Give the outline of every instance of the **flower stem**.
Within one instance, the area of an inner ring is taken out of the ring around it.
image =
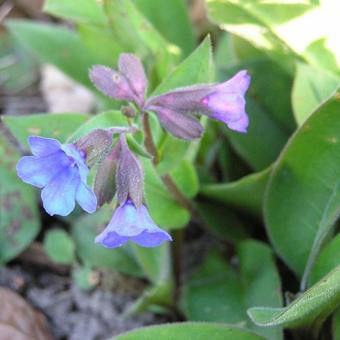
[[[173,240],[174,240],[172,250],[172,265],[174,277],[175,284],[174,297],[174,301],[178,301],[178,298],[180,294],[181,278],[182,267],[181,262],[183,243],[183,229],[179,229],[172,232]],[[183,195],[178,187],[169,174],[164,174],[161,178],[164,184],[177,202],[187,209],[192,213],[194,212],[193,206],[190,200],[189,200]],[[148,113],[143,112],[143,126],[145,137],[144,144],[146,149],[153,157],[153,163],[155,167],[158,164],[159,160],[157,149],[154,143],[150,126]]]
[[[162,181],[169,191],[178,202],[179,203],[193,214],[194,214],[195,210],[190,200],[189,200],[183,195],[178,187],[169,174],[166,174],[161,176]],[[152,161],[155,166],[159,163],[159,158],[157,149],[154,143],[150,126],[149,119],[149,115],[144,112],[143,115],[143,126],[145,137],[144,144],[146,149],[153,157]]]
[[[158,152],[153,140],[151,130],[149,119],[149,115],[145,112],[143,112],[142,120],[143,122],[143,126],[145,137],[144,144],[146,149],[153,157],[152,161],[154,165],[157,165],[159,161]]]

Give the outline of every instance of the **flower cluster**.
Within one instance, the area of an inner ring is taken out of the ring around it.
[[[93,213],[97,207],[110,202],[116,194],[117,207],[108,226],[96,237],[95,242],[109,248],[119,247],[130,240],[144,247],[155,247],[166,241],[172,241],[171,236],[155,224],[148,211],[144,197],[144,176],[141,163],[129,148],[125,134],[136,132],[136,127],[113,127],[106,129],[95,129],[74,143],[62,144],[55,139],[33,136],[28,140],[33,156],[25,156],[17,164],[17,175],[25,182],[42,189],[41,196],[44,208],[51,216],[56,214],[65,216],[72,212],[76,201],[87,213]],[[241,71],[228,81],[220,84],[204,84],[180,88],[151,98],[145,99],[148,83],[143,66],[138,58],[131,54],[122,54],[119,59],[118,71],[97,64],[90,71],[90,78],[99,91],[115,99],[131,102],[141,114],[146,115],[150,112],[154,112],[163,128],[176,137],[188,140],[199,138],[204,130],[195,115],[205,115],[212,119],[224,122],[230,129],[240,132],[246,132],[249,123],[245,108],[244,96],[250,84],[250,78],[246,71]],[[96,164],[97,169],[93,189],[87,183],[90,168]],[[131,106],[125,110],[127,116],[131,116]]]
[[[204,129],[194,115],[205,115],[212,119],[220,121],[224,123],[231,129],[243,133],[247,132],[247,128],[249,124],[248,116],[245,110],[245,101],[244,96],[250,84],[250,77],[245,70],[238,72],[234,77],[227,81],[220,84],[204,84],[185,87],[181,88],[150,98],[145,102],[145,94],[147,86],[147,81],[143,67],[140,61],[135,57],[129,54],[121,54],[119,61],[119,70],[118,72],[105,66],[99,65],[94,66],[90,72],[90,78],[99,91],[115,99],[133,101],[142,112],[146,112],[151,111],[156,113],[160,123],[168,132],[179,138],[190,140],[201,137]]]

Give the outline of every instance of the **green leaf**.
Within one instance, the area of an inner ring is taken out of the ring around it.
[[[0,38],[0,58],[3,60],[1,68],[1,78],[5,80],[1,83],[2,91],[8,95],[15,94],[31,86],[37,82],[39,74],[39,68],[34,57],[30,52],[20,44],[18,44],[12,36],[8,34],[2,34]]]
[[[287,140],[288,136],[286,132],[271,118],[269,114],[262,109],[255,101],[248,97],[246,111],[248,114],[250,122],[248,131],[245,135],[231,130],[226,127],[223,130],[228,137],[232,145],[238,154],[256,171],[262,170],[270,165],[276,159]]]
[[[267,230],[275,249],[283,259],[299,276],[304,273],[302,286],[305,285],[309,272],[325,240],[332,230],[339,213],[340,191],[339,187],[340,169],[340,147],[339,138],[340,132],[339,99],[336,95],[320,107],[302,126],[294,135],[281,154],[273,169],[264,201],[264,210]]]
[[[222,28],[249,41],[257,48],[264,50],[270,57],[284,65],[288,70],[291,70],[294,58],[296,56],[294,52],[287,48],[283,42],[277,35],[271,22],[281,16],[281,22],[292,18],[284,18],[295,15],[290,10],[293,6],[288,6],[281,2],[278,10],[276,10],[274,5],[263,3],[246,1],[248,2],[233,2],[229,0],[209,0],[207,3],[208,14],[211,19]]]
[[[228,326],[215,323],[191,322],[182,322],[180,323],[176,323],[145,327],[122,334],[116,337],[117,340],[147,340],[151,339],[166,340],[176,339],[177,340],[189,340],[187,339],[205,340],[212,337],[215,340],[259,340],[263,338],[250,332]]]
[[[211,200],[200,200],[197,205],[199,216],[203,221],[205,225],[211,233],[215,235],[220,239],[225,241],[230,242],[236,243],[249,237],[246,227],[243,223],[239,216],[235,214],[231,209],[226,208],[226,206]]]
[[[149,279],[149,280],[155,284],[159,282],[168,280],[171,276],[171,268],[170,249],[169,242],[164,242],[161,246],[154,248],[144,248],[133,244],[132,247],[133,252],[136,259],[143,271]]]
[[[340,338],[340,309],[338,308],[334,314],[332,320],[332,331],[333,339],[335,340],[339,340]]]
[[[155,67],[160,78],[164,77],[171,69],[179,56],[180,52],[176,46],[170,45],[143,15],[137,8],[131,0],[104,0],[104,10],[109,20],[110,26],[113,36],[124,49],[126,51],[134,52],[150,63]]]
[[[83,114],[66,113],[64,114],[37,114],[22,116],[3,116],[2,119],[4,123],[12,133],[23,145],[28,146],[27,141],[28,136],[35,135],[52,138],[55,138],[64,143],[70,135],[83,123],[88,119],[88,116]]]
[[[75,283],[79,289],[87,291],[93,289],[96,283],[97,283],[96,280],[99,274],[93,271],[90,266],[78,266],[73,269],[72,274],[72,279]]]
[[[262,216],[262,206],[264,191],[268,181],[271,169],[269,168],[260,172],[246,176],[235,182],[218,184],[209,184],[201,187],[200,193],[207,197],[226,204],[227,205],[243,210],[248,211],[257,216]]]
[[[47,254],[54,262],[62,264],[71,264],[75,259],[75,246],[72,239],[68,233],[61,229],[53,229],[48,231],[44,239],[43,247]]]
[[[295,1],[284,2],[280,1],[271,2],[253,1],[208,0],[208,10],[210,18],[222,28],[239,36],[249,41],[257,48],[262,50],[278,63],[284,66],[288,71],[293,72],[294,61],[301,58],[333,72],[334,72],[334,58],[332,50],[328,45],[330,44],[327,38],[327,42],[312,49],[311,46],[325,37],[329,32],[326,30],[315,29],[315,24],[325,16],[324,11],[318,3]],[[325,54],[329,58],[325,62]],[[301,30],[300,27],[305,27],[305,30]]]
[[[98,25],[105,25],[107,21],[102,7],[98,1],[94,0],[74,0],[70,1],[66,0],[47,0],[44,4],[43,10],[47,13],[64,19],[71,20],[77,23],[90,23]]]
[[[73,79],[93,90],[92,85],[88,77],[88,70],[92,65],[96,63],[96,59],[81,41],[77,33],[65,28],[55,25],[38,23],[31,21],[17,20],[7,21],[7,26],[15,38],[25,46],[31,50],[45,63],[49,63],[54,65]]]
[[[294,69],[294,62],[301,59],[316,67],[324,69],[333,73],[339,73],[339,65],[340,57],[336,33],[339,28],[339,23],[335,15],[338,9],[337,4],[332,2],[304,1],[295,0],[286,2],[282,1],[246,1],[220,0],[208,0],[208,11],[211,18],[224,29],[247,40],[257,48],[262,50],[275,61],[292,73]],[[331,23],[331,26],[316,27],[314,23],[322,21],[326,16]],[[301,27],[306,28],[301,31]]]
[[[199,83],[208,83],[212,81],[213,75],[213,64],[211,42],[209,34],[204,40],[185,60],[181,62],[161,84],[152,92],[152,96],[156,96],[168,91],[176,88],[181,87],[187,86]]]
[[[128,134],[126,135],[127,143],[131,151],[135,153],[135,154],[146,158],[151,159],[153,158],[151,154],[148,152],[143,144],[139,144],[136,140],[136,138],[130,134]]]
[[[324,71],[317,69],[305,64],[299,63],[297,68],[292,95],[292,101],[295,117],[296,120],[299,126],[313,113],[321,103],[332,96],[340,84],[340,80]]]
[[[187,198],[194,198],[197,194],[199,190],[199,181],[194,165],[189,161],[184,159],[180,162],[178,166],[172,170],[170,174],[177,186]]]
[[[187,55],[193,50],[195,42],[193,31],[189,18],[185,2],[181,0],[164,1],[154,0],[137,0],[136,5],[165,38],[169,41],[180,47],[185,57]],[[174,18],[176,18],[176,22],[174,24]]]
[[[95,238],[109,222],[113,213],[113,209],[109,206],[104,206],[98,211],[91,215],[85,215],[76,220],[72,228],[72,236],[76,245],[76,249],[77,253],[80,257],[87,265],[95,267],[108,269],[136,276],[143,276],[142,272],[137,264],[131,251],[128,246],[121,247],[116,249],[108,249],[98,244],[94,243]]]
[[[113,127],[128,127],[127,121],[120,111],[107,111],[101,113],[94,116],[90,119],[84,122],[75,130],[71,136],[69,134],[69,142],[73,142],[84,136],[90,132],[95,129],[101,129]]]
[[[139,298],[133,304],[128,310],[126,314],[131,314],[140,313],[153,308],[163,308],[167,311],[173,307],[173,293],[174,283],[172,275],[172,271],[170,251],[170,245],[168,241],[159,247],[153,248],[144,248],[134,244],[132,246],[133,252],[136,259],[145,274],[151,282],[151,287],[147,288]]]
[[[309,45],[304,52],[305,58],[308,62],[310,64],[315,67],[323,69],[335,75],[335,74],[339,75],[339,66],[340,56],[337,44],[334,44],[335,39],[333,39],[333,44],[333,48],[331,48],[330,39],[322,37]],[[327,4],[332,5],[331,2],[327,1]],[[332,29],[336,32],[338,28]],[[320,4],[323,5],[323,2]]]
[[[169,280],[160,282],[146,289],[143,293],[127,310],[126,315],[127,316],[144,312],[148,310],[158,314],[165,313],[166,315],[173,306],[173,282]]]
[[[124,47],[120,45],[113,35],[109,25],[103,26],[94,25],[90,24],[78,24],[78,30],[80,38],[85,47],[88,48],[95,59],[95,64],[102,64],[113,68],[117,68],[117,63],[119,56],[119,54],[125,52]],[[107,108],[112,108],[112,101],[110,106]]]
[[[259,60],[252,60],[247,63],[243,63],[238,66],[249,70],[251,77],[251,83],[248,95],[256,101],[263,110],[271,118],[281,127],[285,130],[287,136],[289,134],[295,129],[296,125],[294,120],[291,102],[291,92],[293,83],[293,79],[290,74],[279,65],[273,62],[268,58],[263,57]]]
[[[238,256],[240,261],[240,272],[238,273],[230,266],[224,260],[219,253],[215,252],[210,253],[203,264],[189,280],[185,285],[183,305],[185,313],[189,320],[198,321],[214,321],[227,323],[251,329],[255,332],[270,339],[282,339],[281,328],[271,329],[263,329],[256,327],[248,320],[246,312],[249,307],[260,303],[264,303],[272,307],[278,307],[282,305],[280,290],[280,280],[271,251],[267,246],[259,242],[251,240],[247,240],[240,243],[237,249]]]
[[[253,307],[248,310],[248,314],[255,324],[262,326],[274,326],[283,325],[289,328],[293,328],[305,326],[311,327],[314,322],[321,323],[340,303],[340,266],[338,266],[324,278],[301,295],[287,307],[283,308]]]
[[[1,180],[0,193],[0,210],[1,214],[0,221],[0,263],[4,263],[14,258],[19,254],[34,240],[40,229],[40,224],[39,211],[37,206],[36,193],[34,189],[28,185],[23,183],[17,176],[15,172],[15,166],[19,156],[13,148],[0,136],[0,176]]]
[[[313,285],[320,280],[327,274],[336,267],[340,264],[340,233],[335,238],[330,241],[322,250],[317,259],[311,272],[309,280],[309,286]]]
[[[164,228],[173,229],[184,227],[190,221],[190,213],[175,200],[169,191],[168,191],[150,160],[143,158],[141,160],[143,164],[145,176],[145,196],[151,216],[157,224]]]

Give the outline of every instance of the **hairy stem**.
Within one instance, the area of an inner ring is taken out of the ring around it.
[[[158,152],[153,140],[151,130],[148,114],[144,112],[142,117],[143,123],[143,128],[145,136],[144,144],[146,149],[153,157],[152,161],[155,166],[159,161]]]
[[[183,242],[183,229],[173,231],[172,235],[174,240],[172,250],[172,262],[175,284],[174,301],[177,301],[180,294],[181,278],[182,267],[181,262]],[[191,201],[186,198],[181,192],[169,174],[164,174],[161,178],[164,184],[173,196],[182,206],[186,208],[192,213],[195,212]],[[158,164],[159,160],[157,149],[154,143],[151,130],[149,121],[149,117],[147,113],[143,113],[143,126],[145,137],[144,144],[146,149],[153,157],[153,163],[155,166]]]

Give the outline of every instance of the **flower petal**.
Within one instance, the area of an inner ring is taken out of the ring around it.
[[[48,184],[56,175],[70,165],[69,159],[65,156],[64,152],[60,150],[55,153],[50,155],[46,157],[41,158],[33,156],[26,156],[21,158],[18,163],[16,168],[18,176],[26,183],[30,184],[37,187],[41,188]]]
[[[217,92],[210,95],[205,98],[207,105],[212,109],[212,113],[209,117],[226,123],[238,121],[244,113],[245,109],[245,99],[241,96],[237,94],[229,94]]]
[[[243,96],[245,94],[249,87],[251,79],[250,75],[248,74],[246,70],[241,70],[229,80],[216,86],[216,89],[219,91],[234,93],[238,93]]]
[[[41,196],[43,203],[44,209],[52,216],[56,214],[63,216],[68,215],[74,209],[75,205],[75,200],[77,189],[80,183],[80,177],[78,171],[76,167],[68,167],[55,176],[41,192]]]
[[[130,240],[144,247],[154,247],[159,245],[163,242],[172,240],[171,236],[156,225],[151,218],[146,207],[142,204],[138,209],[130,199],[125,204],[117,208],[109,224],[101,234],[96,237],[95,242],[99,243],[108,248],[118,247],[124,244],[129,240]]]
[[[134,204],[130,199],[124,205],[120,206],[116,209],[110,222],[107,228],[108,231],[113,231],[122,236],[133,236],[137,235],[142,232],[145,228],[141,227],[139,223],[138,218],[137,210]]]
[[[129,237],[119,235],[115,232],[108,232],[104,230],[104,231],[95,238],[95,243],[98,243],[102,245],[107,248],[114,248],[119,247],[125,244],[129,239]]]
[[[79,170],[79,172],[81,179],[84,183],[86,183],[88,174],[89,174],[89,170],[85,162],[85,156],[78,150],[74,144],[63,144],[62,146],[62,150],[64,151],[66,155],[72,158],[76,163]]]
[[[89,213],[92,213],[96,211],[97,205],[97,199],[94,193],[91,188],[82,182],[79,184],[76,195],[76,199],[78,203],[82,208],[84,210]]]
[[[244,113],[238,121],[231,122],[227,123],[228,127],[232,130],[243,133],[246,133],[249,124],[249,120],[248,116],[244,111]]]
[[[171,236],[167,233],[165,231],[161,230],[157,232],[151,232],[151,233],[145,230],[140,234],[130,238],[133,242],[138,244],[143,247],[154,247],[158,246],[165,241],[172,241],[172,240]]]
[[[38,136],[29,136],[28,139],[28,143],[30,146],[33,155],[40,157],[44,157],[54,153],[61,149],[61,145],[59,141],[55,139],[42,137]]]
[[[171,237],[168,233],[161,229],[155,224],[150,215],[147,208],[142,204],[137,210],[138,220],[140,224],[144,228],[143,232],[138,235],[131,237],[132,241],[144,247],[154,247],[159,245],[165,241],[172,241]]]

